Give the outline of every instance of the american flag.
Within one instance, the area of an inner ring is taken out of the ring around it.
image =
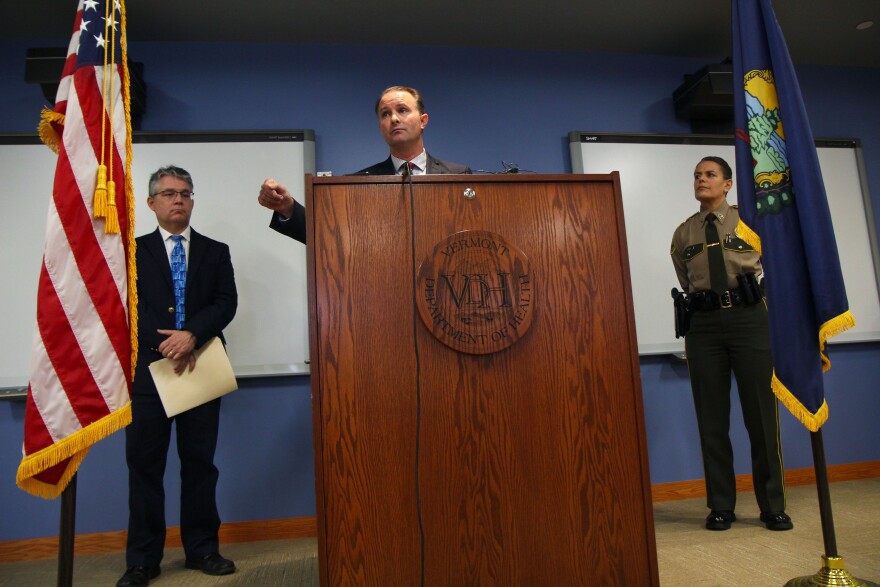
[[[131,423],[130,389],[136,332],[136,311],[131,154],[127,64],[125,52],[125,10],[122,0],[80,0],[54,110],[44,110],[40,131],[42,139],[58,153],[52,197],[49,205],[43,259],[37,291],[37,309],[24,428],[23,457],[17,473],[17,484],[27,492],[46,498],[56,498],[66,487],[92,444]]]

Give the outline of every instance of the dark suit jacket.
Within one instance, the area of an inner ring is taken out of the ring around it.
[[[436,158],[426,152],[427,158],[427,163],[426,174],[430,175],[437,174],[468,174],[472,173],[471,169],[467,166],[444,161]],[[397,171],[394,166],[390,154],[389,157],[384,161],[359,171],[352,175],[395,175]]]
[[[231,321],[237,310],[237,293],[229,249],[227,245],[204,236],[192,229],[188,256],[186,294],[186,319],[183,328],[195,334],[198,348],[215,336],[223,337],[222,331]],[[132,393],[157,393],[148,369],[149,363],[163,358],[157,349],[166,337],[158,333],[157,329],[175,329],[175,299],[169,259],[158,227],[154,232],[137,238],[136,256],[138,299],[138,358]]]
[[[297,202],[293,214],[290,219],[283,221],[277,212],[273,213],[270,223],[270,228],[306,244],[305,208]],[[427,158],[427,165],[426,174],[469,174],[473,172],[466,166],[437,159],[426,152]],[[351,175],[397,175],[390,155],[385,161],[361,170]]]
[[[287,220],[283,222],[278,212],[273,212],[272,218],[269,227],[304,244],[306,243],[306,234],[305,209],[299,202],[295,202],[294,214]]]

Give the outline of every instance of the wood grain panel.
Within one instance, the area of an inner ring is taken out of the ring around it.
[[[426,349],[421,381],[423,394],[423,488],[448,486],[441,492],[422,491],[427,542],[425,574],[440,584],[520,585],[589,583],[598,575],[619,584],[651,584],[646,565],[631,565],[627,561],[650,559],[644,516],[638,426],[627,390],[638,389],[630,366],[625,287],[620,278],[621,251],[610,181],[603,189],[575,184],[554,185],[551,199],[545,182],[479,185],[476,200],[464,200],[456,189],[440,185],[417,210],[417,242],[424,248],[445,237],[442,218],[458,218],[455,227],[499,233],[521,249],[532,261],[536,313],[532,330],[516,346],[485,359],[456,355],[422,334],[419,341]],[[622,543],[619,539],[634,526],[640,528],[636,536]],[[444,549],[432,552],[431,543],[445,545]]]
[[[317,358],[319,378],[312,377],[316,408],[316,466],[320,495],[319,550],[323,559],[322,579],[333,585],[418,585],[424,572],[424,585],[658,584],[636,345],[619,188],[609,176],[456,177],[423,176],[415,178],[411,191],[399,182],[316,178],[312,204],[314,276],[313,364]],[[414,270],[439,241],[463,229],[495,232],[522,250],[532,262],[535,305],[532,328],[511,348],[489,355],[462,355],[433,338],[415,314],[413,291]],[[464,187],[474,187],[478,197],[469,201],[460,196]]]
[[[417,585],[420,570],[415,483],[415,367],[412,342],[413,333],[411,244],[408,230],[410,210],[402,188],[385,192],[364,184],[342,192],[324,193],[319,187],[314,199],[316,274],[318,349],[311,357],[320,359],[320,378],[312,382],[322,422],[321,427],[322,473],[326,531],[327,585]]]

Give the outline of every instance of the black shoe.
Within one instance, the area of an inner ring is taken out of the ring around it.
[[[199,559],[186,559],[185,566],[188,569],[192,569],[199,570],[208,575],[215,576],[233,574],[236,569],[234,562],[224,558],[218,552],[213,552]]]
[[[145,587],[149,585],[151,579],[158,577],[161,571],[159,566],[130,566],[117,583],[116,587]]]
[[[727,510],[718,511],[716,510],[711,510],[710,514],[706,517],[705,527],[710,530],[721,531],[730,529],[732,522],[736,522],[736,517],[733,511]]]
[[[793,529],[793,524],[790,517],[783,511],[779,512],[762,512],[760,515],[760,519],[765,525],[767,529],[775,531],[783,531]]]

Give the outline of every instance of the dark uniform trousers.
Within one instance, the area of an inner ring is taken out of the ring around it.
[[[752,473],[756,498],[762,512],[783,511],[785,506],[783,466],[779,435],[778,402],[771,389],[772,365],[766,304],[760,303],[750,306],[737,306],[710,311],[697,311],[693,313],[685,344],[701,443],[707,492],[707,506],[714,510],[734,510],[736,502],[735,478],[732,447],[729,439],[731,370],[736,379],[745,424],[751,443]]]

